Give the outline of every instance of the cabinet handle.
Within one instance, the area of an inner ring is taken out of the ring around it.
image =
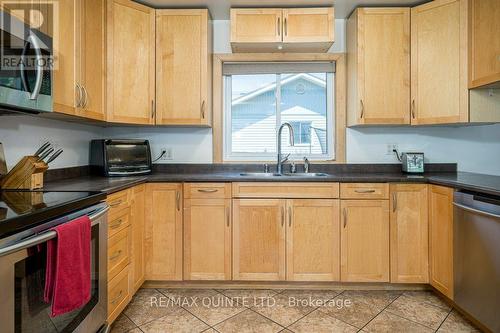
[[[123,220],[121,219],[118,220],[114,223],[109,225],[110,228],[112,229],[116,229],[122,224]]]
[[[176,207],[179,212],[180,210],[180,192],[178,191],[176,191]]]
[[[76,107],[81,107],[82,93],[81,87],[77,82],[76,84],[77,95],[76,102]]]
[[[198,189],[198,192],[205,193],[213,193],[218,192],[218,189]]]
[[[346,208],[343,208],[343,221],[344,219],[343,227],[346,228],[347,222],[347,212]]]
[[[285,17],[284,20],[284,35],[287,36],[287,17]]]
[[[201,118],[204,119],[205,119],[205,101],[204,99],[201,105]]]
[[[367,190],[355,190],[356,193],[360,193],[364,194],[369,193],[373,193],[377,192],[373,189],[369,189]]]
[[[154,100],[151,100],[151,118],[154,119],[156,115],[155,109],[155,105]]]
[[[123,290],[120,290],[120,291],[117,297],[116,297],[110,301],[113,304],[117,302],[122,296],[123,294]]]
[[[393,193],[393,212],[396,212],[397,208],[397,197],[396,193]]]
[[[88,98],[87,98],[88,96],[87,91],[85,87],[86,86],[81,86],[81,87],[83,91],[83,106],[81,107],[86,108],[88,103]]]
[[[281,207],[281,225],[283,228],[284,224],[285,216],[285,211],[284,207]]]
[[[118,205],[122,204],[123,201],[121,199],[116,201],[115,201],[109,204],[109,206],[113,208],[113,207],[120,206]]]
[[[226,222],[228,228],[230,225],[230,214],[229,207],[226,207]]]
[[[290,206],[288,208],[288,213],[289,227],[291,227],[292,223],[292,210]]]
[[[415,101],[413,98],[411,106],[411,110],[412,118],[415,119]]]
[[[362,99],[360,99],[361,111],[360,115],[360,119],[362,119],[364,116],[364,104]]]
[[[109,257],[110,262],[111,261],[117,258],[121,255],[122,251],[123,250],[118,250],[120,251],[115,252],[115,254],[113,254],[113,255]]]
[[[277,35],[280,36],[281,34],[280,19],[280,17],[278,17],[277,22]]]

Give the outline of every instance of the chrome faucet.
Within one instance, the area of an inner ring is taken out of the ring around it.
[[[309,169],[310,163],[307,157],[305,157],[303,158],[304,162],[304,172],[307,173],[309,172]]]
[[[285,126],[289,128],[290,144],[292,146],[294,146],[294,134],[293,127],[287,122],[285,122],[279,127],[278,132],[278,139],[277,160],[277,173],[280,174],[282,173],[282,165],[287,161],[290,154],[289,154],[283,159],[282,160],[281,147],[281,139],[282,131]]]

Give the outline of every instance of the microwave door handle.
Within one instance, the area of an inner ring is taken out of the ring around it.
[[[26,55],[30,42],[26,42],[23,48],[20,58],[21,61],[19,67],[22,85],[25,92],[31,93],[30,88],[29,90],[28,82],[26,76],[25,66],[24,64],[26,60]]]
[[[34,34],[30,34],[27,39],[32,44],[35,51],[36,57],[36,69],[37,67],[35,85],[33,91],[30,95],[29,98],[30,100],[34,100],[38,97],[41,87],[43,76],[43,60],[41,51],[39,43],[37,38]]]

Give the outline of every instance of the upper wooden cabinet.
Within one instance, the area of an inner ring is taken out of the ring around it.
[[[429,255],[428,246],[428,189],[426,184],[391,184],[390,219],[390,253],[391,283],[429,283],[428,259]]]
[[[148,280],[182,280],[182,262],[183,258],[182,233],[182,184],[164,183],[151,183],[146,185],[146,200],[145,205],[146,209],[145,242],[145,253],[146,261],[145,278]]]
[[[136,124],[154,124],[155,78],[155,20],[154,9],[139,4],[129,0],[108,0],[107,25],[107,120],[110,122]]]
[[[469,17],[470,40],[469,49],[470,63],[469,70],[469,88],[473,88],[486,85],[493,84],[497,87],[500,87],[500,11],[500,5],[498,0],[470,0]]]
[[[435,185],[429,185],[429,253],[430,275],[430,284],[446,296],[453,299],[453,237],[453,189]]]
[[[411,124],[418,124],[461,123],[469,121],[467,43],[468,39],[467,24],[467,14],[468,0],[436,0],[411,9]]]
[[[334,8],[296,8],[290,9],[262,8],[258,9],[250,8],[231,8],[231,45],[234,52],[326,52],[331,46],[334,40]]]
[[[410,124],[410,8],[357,8],[347,21],[347,51],[348,95],[348,125],[403,124]]]
[[[210,125],[211,111],[211,67],[212,31],[207,9],[194,9],[190,10],[156,10],[156,125]]]

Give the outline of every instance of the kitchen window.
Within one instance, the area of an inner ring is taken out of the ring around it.
[[[277,130],[284,121],[290,123],[294,129],[295,146],[290,146],[288,129],[284,129],[282,137],[282,154],[290,154],[290,159],[300,159],[307,157],[312,160],[331,160],[335,158],[334,129],[334,80],[335,64],[331,62],[281,63],[224,63],[223,68],[224,96],[224,128],[223,133],[224,161],[274,161],[277,153]]]

